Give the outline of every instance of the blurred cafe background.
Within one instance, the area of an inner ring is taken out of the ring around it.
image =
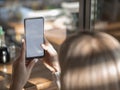
[[[78,2],[74,0],[40,0],[0,0],[0,24],[3,28],[5,31],[7,37],[7,41],[6,43],[8,44],[12,42],[19,44],[23,35],[22,36],[24,29],[23,31],[22,25],[25,18],[32,17],[41,17],[41,16],[45,18],[45,30],[50,30],[55,28],[62,29],[66,29],[67,26],[70,26],[71,23],[74,27],[77,25],[73,25],[79,22],[78,21],[78,16],[77,14],[79,10],[79,2]],[[75,22],[72,22],[74,18]],[[72,8],[73,10],[70,9]]]
[[[5,42],[6,46],[10,47],[10,51],[11,49],[12,48],[19,47],[21,43],[21,39],[24,38],[24,20],[25,18],[36,17],[44,17],[45,21],[44,26],[46,34],[44,35],[47,35],[51,37],[54,37],[54,35],[57,35],[53,33],[55,32],[59,34],[59,32],[61,29],[63,34],[64,32],[64,36],[59,35],[58,39],[59,38],[63,37],[63,40],[66,36],[66,31],[65,31],[67,28],[71,30],[75,30],[78,26],[78,19],[79,13],[78,15],[79,9],[79,2],[76,0],[0,0],[0,25],[2,28],[4,32],[5,36]],[[16,55],[10,55],[12,57]],[[52,38],[50,39],[54,41]],[[61,40],[60,42],[62,42]],[[49,34],[50,33],[52,34]]]
[[[24,20],[25,18],[38,17],[44,17],[45,20],[44,25],[45,37],[52,43],[56,50],[59,50],[59,47],[60,45],[64,40],[67,36],[68,30],[69,32],[70,33],[76,31],[79,25],[79,1],[77,0],[0,0],[0,90],[8,90],[11,80],[12,70],[12,66],[13,62],[18,56],[20,52],[21,44],[21,39],[24,38]],[[27,84],[24,88],[26,90],[58,90],[55,81],[54,75],[39,61],[35,66],[33,70],[29,80]]]
[[[111,34],[114,36],[119,40],[120,40],[120,0],[0,0],[0,86],[0,90],[6,90],[6,85],[9,86],[9,79],[8,75],[6,78],[6,73],[10,73],[8,74],[11,75],[11,62],[15,60],[19,54],[19,52],[21,44],[21,39],[24,38],[24,20],[25,18],[36,17],[44,17],[45,21],[44,25],[45,37],[52,43],[56,50],[59,50],[59,47],[64,40],[68,36],[72,33],[82,30],[91,30],[103,31],[107,33]],[[44,78],[52,77],[48,75]],[[3,79],[3,78],[5,74],[6,79]],[[42,88],[42,90],[48,90],[43,88]],[[48,89],[51,90],[57,90],[55,89]],[[37,82],[38,85],[41,82]],[[50,78],[49,80],[54,80]],[[33,74],[34,78],[36,74],[35,75]],[[2,87],[5,89],[1,89]],[[42,67],[41,70],[43,69]],[[49,84],[48,87],[50,86]]]

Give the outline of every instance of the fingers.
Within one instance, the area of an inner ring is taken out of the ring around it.
[[[49,42],[46,37],[45,38],[44,36],[45,44],[49,43]]]
[[[44,44],[41,45],[44,50],[47,50],[49,48]]]
[[[43,44],[42,43],[42,48],[46,50],[51,56],[53,56],[57,55],[57,52],[56,51],[51,44],[48,43],[47,45]]]
[[[48,38],[44,37],[45,41],[45,42],[46,43],[41,45],[43,49],[44,49],[49,52],[49,53],[54,55],[55,54],[56,56],[57,53],[55,49],[53,47],[51,43],[50,45],[50,42],[46,39]]]
[[[43,62],[46,67],[51,71],[56,71],[54,72],[59,71],[60,71],[59,68],[58,56],[56,51],[51,44],[48,43],[46,46],[46,44],[42,44],[42,48],[46,50],[46,54],[45,52],[46,56],[45,54],[46,57],[44,57]]]
[[[19,59],[25,63],[25,42],[23,38],[22,40],[22,47],[20,55],[20,56],[21,59]]]
[[[30,73],[32,69],[35,64],[38,60],[39,59],[35,59],[31,60],[31,61],[27,66],[28,73],[29,71]]]
[[[52,68],[51,66],[44,62],[42,63],[52,72],[56,72],[56,70],[53,66]]]

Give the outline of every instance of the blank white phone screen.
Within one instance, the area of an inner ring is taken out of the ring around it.
[[[35,19],[31,18],[33,19],[26,19],[25,22],[26,36],[26,57],[28,58],[39,57],[44,55],[44,51],[42,47],[40,46],[43,42],[44,44],[44,38],[43,40],[44,34],[43,36],[44,30],[44,22],[43,18],[33,18]]]

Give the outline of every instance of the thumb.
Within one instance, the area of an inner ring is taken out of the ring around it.
[[[23,59],[19,59],[25,63],[25,42],[23,38],[22,40],[22,48],[20,53],[20,57]]]
[[[29,73],[30,72],[31,72],[32,69],[35,64],[38,60],[39,59],[34,59],[28,64],[27,68]]]

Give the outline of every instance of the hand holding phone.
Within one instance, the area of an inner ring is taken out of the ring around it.
[[[28,18],[24,19],[25,34],[26,48],[26,58],[29,59],[37,58],[45,56],[44,55],[44,50],[41,46],[42,43],[43,45],[44,41],[44,18],[43,17],[39,17],[37,18]]]

